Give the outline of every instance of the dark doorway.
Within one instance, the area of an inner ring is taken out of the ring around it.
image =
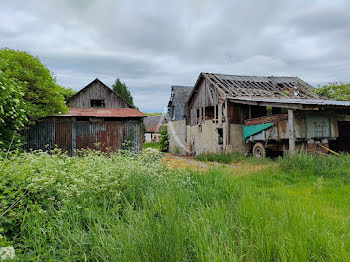
[[[338,124],[339,133],[339,137],[334,141],[330,141],[330,148],[338,152],[350,152],[350,121],[339,121]]]

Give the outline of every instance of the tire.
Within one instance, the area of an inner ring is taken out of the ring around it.
[[[254,157],[259,158],[265,158],[266,156],[266,149],[263,144],[258,142],[258,143],[255,144],[253,148],[253,152],[252,152]]]

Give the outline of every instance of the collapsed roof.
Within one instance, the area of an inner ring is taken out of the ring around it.
[[[233,97],[266,98],[271,98],[288,99],[292,98],[307,99],[319,99],[319,96],[312,92],[313,87],[300,79],[296,77],[276,77],[272,76],[268,77],[256,76],[245,76],[221,74],[205,73],[201,73],[195,86],[204,78],[208,80],[208,82],[218,89],[223,97]]]

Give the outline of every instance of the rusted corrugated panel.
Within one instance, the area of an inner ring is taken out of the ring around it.
[[[25,145],[25,149],[28,150],[37,150],[39,149],[46,150],[44,151],[53,149],[55,132],[53,122],[37,122],[36,124],[31,126],[26,130],[24,135],[25,137],[26,144]]]
[[[245,120],[245,125],[247,126],[251,125],[255,125],[264,123],[268,123],[273,122],[286,120],[288,119],[288,115],[286,114],[279,114],[275,115],[266,116],[255,118]]]
[[[69,112],[67,114],[59,115],[55,115],[58,117],[113,117],[126,118],[145,117],[146,115],[134,108],[69,108]]]
[[[107,151],[108,150],[113,151],[117,150],[121,148],[121,145],[120,140],[121,140],[120,135],[119,128],[120,130],[120,122],[114,121],[112,122],[106,122],[106,134],[108,134],[106,137],[106,147],[103,149]]]
[[[60,148],[63,150],[61,151],[67,152],[72,155],[73,146],[72,145],[72,126],[73,122],[63,121],[58,121],[60,122],[55,122],[55,137],[54,144]]]
[[[133,145],[132,151],[139,152],[141,149],[142,143],[141,136],[142,138],[141,121],[103,121],[99,122],[79,121],[75,122],[67,121],[61,121],[55,122],[39,122],[26,131],[25,135],[27,144],[24,146],[27,150],[31,149],[35,150],[40,149],[46,150],[53,149],[54,145],[62,149],[62,151],[67,152],[71,155],[75,155],[75,150],[88,148],[102,150],[103,152],[120,150],[123,144],[126,140],[130,140]]]

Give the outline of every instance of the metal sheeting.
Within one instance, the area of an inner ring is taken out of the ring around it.
[[[28,149],[39,150],[37,149],[49,150],[53,148],[55,141],[55,132],[54,123],[52,122],[39,122],[37,123],[36,123],[35,127],[29,129],[25,131],[24,135],[26,138],[26,142],[25,149],[30,150]]]
[[[104,152],[115,151],[122,149],[125,140],[131,140],[132,144],[132,151],[137,152],[141,151],[142,142],[141,121],[132,121],[98,121],[94,122],[86,121],[47,121],[39,122],[29,128],[25,133],[26,141],[25,149],[30,150],[35,150],[40,149],[45,150],[51,150],[56,146],[62,149],[62,151],[67,152],[71,155],[74,155],[76,150],[89,148],[94,149],[98,149]]]
[[[296,104],[307,105],[328,106],[333,106],[350,107],[350,101],[338,101],[332,100],[312,99],[276,99],[262,98],[264,99],[259,98],[255,98],[237,97],[227,97],[233,101],[237,100],[237,101],[258,102],[265,102],[287,104]]]

